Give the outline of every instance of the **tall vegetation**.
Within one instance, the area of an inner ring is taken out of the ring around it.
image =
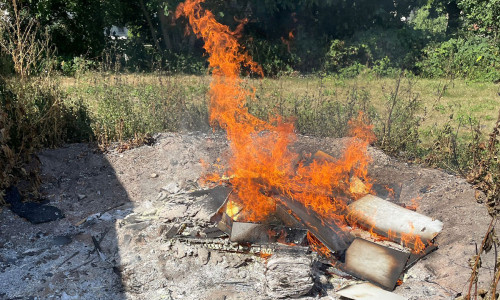
[[[246,23],[240,37],[243,45],[262,66],[267,75],[273,76],[296,72],[342,74],[349,76],[358,74],[365,68],[378,68],[380,75],[394,75],[392,68],[409,70],[418,75],[428,77],[440,77],[455,76],[482,81],[498,80],[498,71],[500,0],[428,0],[364,1],[330,0],[326,1],[304,0],[267,1],[247,0],[208,0],[203,4],[213,11],[221,22],[234,29],[242,22]],[[176,19],[173,12],[181,0],[104,1],[46,0],[8,0],[1,4],[4,42],[35,37],[36,41],[50,41],[57,48],[58,68],[68,75],[77,74],[76,70],[101,69],[115,71],[167,71],[173,73],[205,73],[207,67],[201,42],[191,32],[184,19]],[[128,28],[128,36],[122,39],[113,37],[112,25]],[[11,51],[16,48],[3,49],[16,62],[16,69],[21,68],[19,54]],[[18,44],[29,48],[36,43],[26,41]],[[46,29],[48,36],[37,30],[37,26]],[[15,37],[21,32],[37,33]]]

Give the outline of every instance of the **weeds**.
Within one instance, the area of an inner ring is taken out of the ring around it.
[[[0,82],[0,119],[1,145],[0,162],[3,171],[0,177],[0,190],[5,188],[21,179],[29,182],[26,186],[26,191],[35,195],[38,187],[39,181],[36,170],[27,171],[26,166],[30,164],[33,153],[43,147],[51,147],[59,145],[64,139],[64,134],[71,126],[65,121],[73,119],[64,115],[68,112],[62,103],[56,87],[48,82],[33,81],[27,82],[23,80],[9,83]]]
[[[251,113],[264,119],[279,114],[294,122],[299,133],[320,136],[341,137],[347,135],[348,121],[360,111],[369,116],[378,139],[376,144],[390,154],[467,175],[482,152],[477,150],[486,136],[481,130],[488,122],[485,113],[495,103],[494,99],[475,104],[479,110],[472,110],[473,116],[466,115],[464,111],[469,109],[464,101],[452,94],[454,90],[463,86],[460,81],[448,82],[435,86],[435,82],[418,81],[412,76],[402,74],[395,79],[374,79],[366,76],[350,79],[329,76],[312,78],[292,77],[259,80],[249,79],[244,82],[257,87],[255,100],[246,103]],[[95,141],[104,148],[115,142],[119,143],[118,149],[124,150],[149,141],[154,133],[165,131],[208,130],[208,100],[206,95],[210,79],[206,76],[189,76],[185,75],[167,76],[163,74],[127,74],[113,75],[95,72],[84,72],[75,77],[55,77],[33,78],[29,81],[21,81],[13,78],[3,84],[1,124],[2,128],[2,142],[16,155],[22,152],[26,161],[32,152],[43,147],[53,147],[65,142]],[[12,167],[2,166],[6,174],[16,173]],[[7,150],[2,153],[4,161],[11,156]],[[449,89],[452,84],[455,89]]]
[[[408,156],[409,153],[415,154],[418,145],[420,124],[425,116],[419,115],[422,104],[418,93],[414,92],[415,79],[410,77],[404,77],[403,71],[396,81],[395,87],[389,91],[386,95],[385,111],[381,115],[381,121],[378,127],[377,133],[379,140],[379,146],[388,153]],[[408,82],[405,87],[402,86],[402,79]]]
[[[48,61],[52,54],[53,50],[50,44],[50,37],[48,31],[41,33],[42,38],[39,38],[40,30],[40,26],[37,20],[29,16],[26,8],[22,6],[22,1],[12,0],[12,9],[13,14],[10,18],[6,15],[0,17],[0,48],[12,58],[14,69],[23,79],[33,73],[43,62]]]

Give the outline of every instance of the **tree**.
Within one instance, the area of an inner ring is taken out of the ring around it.
[[[500,36],[499,37],[500,27],[500,0],[459,0],[458,5],[463,12],[468,25],[471,30],[484,35],[492,36],[497,43],[498,43]]]

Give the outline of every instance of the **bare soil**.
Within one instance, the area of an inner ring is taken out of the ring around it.
[[[210,225],[207,215],[200,204],[203,198],[190,195],[190,191],[199,190],[198,180],[203,171],[200,159],[212,164],[220,157],[223,163],[228,146],[224,135],[219,133],[201,133],[175,134],[167,133],[158,135],[153,146],[144,146],[121,153],[113,151],[104,154],[87,144],[73,144],[57,149],[41,151],[38,155],[41,161],[43,182],[42,191],[45,198],[64,212],[65,218],[48,223],[33,225],[4,208],[0,212],[0,299],[272,299],[266,276],[268,261],[256,255],[221,252],[202,245],[189,244],[166,238],[165,234],[172,225],[185,225],[185,235],[193,235]],[[369,148],[373,161],[370,171],[373,178],[381,184],[402,184],[400,201],[412,205],[412,199],[419,199],[418,212],[440,220],[444,223],[444,229],[436,240],[439,248],[412,267],[405,275],[403,284],[394,291],[410,299],[452,299],[466,291],[470,270],[468,262],[479,246],[491,219],[485,207],[475,201],[475,190],[461,178],[440,171],[407,164],[389,157],[377,149]],[[336,290],[353,281],[319,269],[316,256],[309,255],[314,286],[304,298],[337,299]],[[322,150],[333,155],[339,154],[346,140],[300,136],[295,148],[299,151],[312,152]],[[494,255],[490,253],[483,258],[479,286],[487,288],[493,276]]]

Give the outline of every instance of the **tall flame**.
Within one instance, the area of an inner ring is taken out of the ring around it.
[[[287,148],[296,140],[293,124],[284,122],[280,116],[273,117],[268,123],[250,114],[245,102],[254,96],[254,91],[243,89],[240,74],[243,67],[262,77],[263,71],[244,50],[237,40],[246,20],[242,21],[234,31],[216,21],[213,13],[202,8],[201,4],[205,0],[187,0],[176,9],[176,17],[186,16],[195,35],[204,40],[204,48],[209,55],[208,59],[213,79],[210,85],[210,121],[212,125],[218,125],[226,131],[230,146],[231,155],[225,176],[236,190],[231,199],[239,207],[237,216],[249,221],[263,221],[274,211],[275,205],[271,191],[276,191],[301,202],[306,206],[318,212],[321,216],[335,220],[339,225],[343,223],[343,211],[346,205],[344,200],[333,195],[332,191],[339,191],[352,198],[358,197],[351,187],[353,177],[361,180],[370,187],[367,175],[367,165],[371,161],[366,151],[367,146],[373,139],[370,126],[365,125],[362,113],[350,123],[352,135],[356,137],[348,145],[346,150],[340,158],[327,160],[315,160],[308,164],[300,160],[300,156]]]

